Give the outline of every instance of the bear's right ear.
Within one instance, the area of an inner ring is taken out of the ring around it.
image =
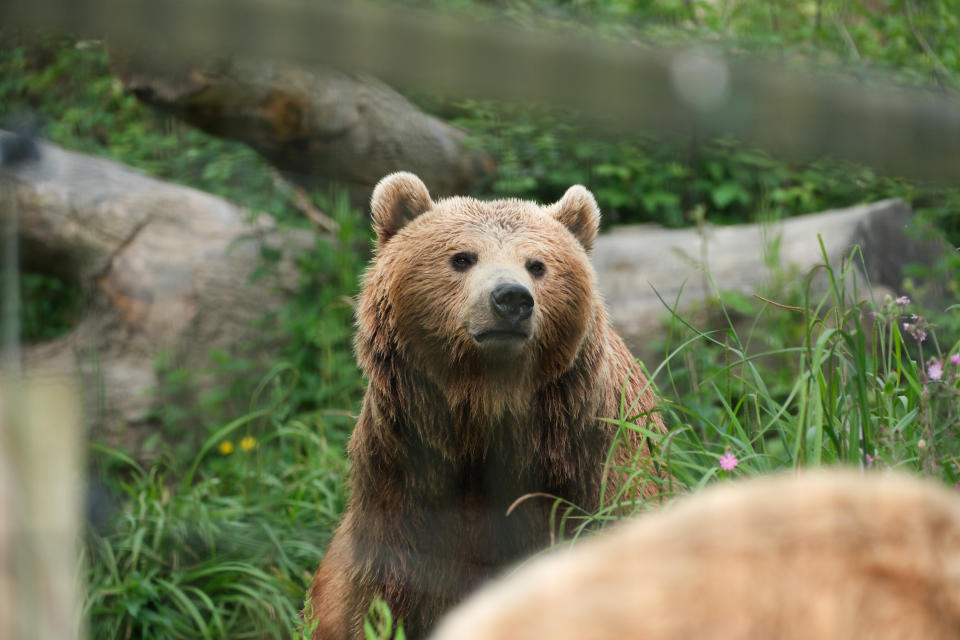
[[[384,177],[374,189],[371,200],[371,210],[373,225],[378,237],[378,247],[382,245],[413,219],[432,208],[433,204],[426,186],[416,175],[408,172],[397,172]]]

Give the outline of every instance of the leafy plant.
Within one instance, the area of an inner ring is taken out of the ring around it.
[[[401,620],[397,620],[395,625],[391,610],[384,600],[377,596],[372,602],[363,626],[365,640],[405,640],[406,636]]]
[[[712,331],[701,331],[675,315],[676,337],[684,340],[676,347],[668,347],[665,361],[653,374],[667,376],[667,422],[678,426],[657,443],[663,465],[669,472],[669,491],[689,492],[721,477],[829,465],[849,465],[862,468],[894,467],[931,475],[951,484],[959,481],[960,427],[960,341],[942,352],[920,316],[914,315],[907,297],[872,302],[852,266],[859,257],[854,252],[842,266],[827,263],[805,279],[802,295],[783,303],[762,299],[752,301],[754,322],[744,338],[729,305],[718,302],[726,326]],[[802,328],[800,340],[784,342],[784,326]],[[828,286],[823,296],[815,295],[814,277],[823,276]],[[759,320],[772,313],[776,318]]]
[[[91,531],[87,540],[88,591],[84,607],[92,637],[209,638],[232,637],[239,638],[290,637],[310,572],[322,555],[323,546],[343,507],[343,478],[346,468],[339,450],[330,446],[319,426],[299,420],[280,423],[261,413],[242,417],[210,436],[185,476],[174,473],[176,469],[161,461],[146,470],[122,452],[94,446],[94,453],[110,487],[117,493],[118,517],[109,531]],[[255,434],[246,450],[217,446],[236,433]]]
[[[33,272],[21,272],[19,281],[22,306],[20,317],[22,340],[27,343],[44,341],[56,338],[69,332],[79,318],[82,310],[82,296],[77,288],[60,279]]]

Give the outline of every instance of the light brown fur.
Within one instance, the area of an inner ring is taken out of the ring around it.
[[[536,560],[476,595],[442,622],[432,640],[516,640],[536,638],[559,640],[661,640],[722,638],[726,640],[943,640],[960,638],[960,496],[938,485],[905,476],[865,475],[849,471],[766,478],[712,488],[578,544],[570,551],[558,551]]]
[[[582,187],[572,187],[561,201],[547,207],[517,200],[485,202],[459,197],[433,202],[422,183],[409,173],[386,177],[373,193],[372,212],[378,239],[377,254],[366,275],[357,313],[356,354],[370,385],[347,451],[352,464],[351,498],[343,519],[308,594],[319,625],[314,639],[362,638],[362,621],[375,594],[383,596],[412,639],[426,634],[439,615],[499,569],[549,544],[551,500],[527,499],[507,517],[507,509],[516,499],[531,493],[549,493],[591,510],[599,507],[602,470],[618,428],[600,419],[620,417],[622,392],[634,421],[662,431],[653,393],[628,350],[610,327],[587,255],[597,233],[599,213],[592,195]],[[532,337],[503,348],[480,347],[475,335],[493,321],[489,309],[490,287],[502,281],[518,282],[533,292]],[[615,461],[647,460],[644,439],[631,430]],[[476,257],[476,265],[461,272],[451,268],[451,257],[466,250]],[[546,274],[534,275],[529,267],[532,260],[542,261]],[[658,490],[653,481],[641,491],[649,496]]]

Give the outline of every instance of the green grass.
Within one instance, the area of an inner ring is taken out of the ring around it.
[[[854,266],[860,255],[855,250],[842,265],[823,264],[806,277],[767,294],[766,299],[743,300],[714,291],[718,329],[700,330],[675,313],[670,317],[675,331],[666,347],[664,361],[651,373],[665,401],[660,410],[671,429],[667,435],[651,434],[665,477],[667,495],[695,491],[708,483],[736,476],[765,474],[782,470],[842,465],[866,469],[895,468],[931,476],[951,485],[960,481],[960,369],[949,357],[960,358],[960,344],[938,345],[935,331],[909,302],[890,299],[874,300]],[[738,457],[737,467],[722,471],[717,461],[727,453]],[[926,339],[918,342],[916,326],[926,327]],[[739,312],[722,302],[727,297],[738,301]],[[947,309],[943,317],[960,314],[960,306]],[[620,428],[635,429],[623,416]],[[943,369],[937,380],[931,365]],[[637,481],[656,480],[639,473]],[[744,336],[742,319],[750,320]]]
[[[343,483],[346,466],[339,446],[332,446],[319,425],[296,420],[280,423],[255,412],[228,425],[209,438],[185,475],[160,462],[146,471],[123,453],[97,448],[93,450],[102,465],[109,463],[110,485],[119,492],[120,510],[108,531],[89,533],[85,557],[88,591],[84,607],[92,637],[97,638],[227,638],[291,638],[307,583],[344,505]],[[220,452],[219,444],[242,433],[257,443],[246,452],[238,445],[227,455]]]

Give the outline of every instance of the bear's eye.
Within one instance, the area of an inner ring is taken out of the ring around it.
[[[536,278],[542,277],[545,274],[546,268],[543,262],[539,260],[533,259],[527,261],[526,266],[529,273]]]
[[[477,255],[469,252],[461,252],[452,256],[450,261],[453,268],[458,271],[465,271],[475,264],[477,261]]]

